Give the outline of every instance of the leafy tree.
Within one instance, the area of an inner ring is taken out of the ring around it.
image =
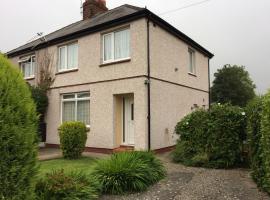
[[[14,200],[25,199],[32,199],[33,195],[33,185],[35,175],[37,172],[36,161],[37,163],[37,140],[36,136],[37,128],[37,117],[35,107],[28,87],[22,77],[18,69],[17,69],[2,55],[0,55],[0,199]]]
[[[256,87],[250,77],[248,71],[247,72],[243,66],[229,65],[225,65],[222,69],[218,69],[218,70],[214,75],[215,79],[214,79],[212,88],[211,89],[211,98],[212,102],[225,103],[230,103],[230,104],[244,107],[247,103],[247,102],[255,97],[255,93],[254,90]]]

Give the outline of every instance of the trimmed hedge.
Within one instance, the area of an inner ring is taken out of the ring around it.
[[[261,155],[262,151],[260,142],[261,138],[261,127],[262,109],[263,111],[262,102],[262,97],[256,97],[256,98],[249,102],[246,108],[247,116],[247,135],[249,147],[249,160],[250,166],[252,170],[252,176],[253,178],[256,182],[259,187],[263,186],[262,178],[264,175],[264,169],[262,163],[262,159]]]
[[[59,131],[60,141],[60,145],[64,158],[69,159],[77,159],[82,156],[81,155],[84,150],[87,138],[87,129],[84,123],[80,122],[65,122],[60,126]]]
[[[51,173],[47,174],[45,178],[39,180],[36,185],[36,191],[37,200],[75,200],[73,199],[88,200],[97,199],[99,195],[100,187],[96,180],[92,179],[88,175],[81,173],[74,172],[67,174],[62,170],[58,170],[60,171],[55,171]]]
[[[270,193],[270,89],[269,92],[265,95],[263,99],[263,103],[262,107],[263,107],[261,122],[261,138],[260,142],[261,144],[261,148],[262,166],[264,171],[264,175],[262,178],[262,185],[263,189]]]
[[[165,170],[160,160],[156,159],[152,153],[148,152],[124,152],[122,153],[114,154],[108,159],[98,161],[95,167],[93,172],[93,176],[101,183],[102,187],[102,192],[106,194],[121,194],[131,192],[137,192],[146,190],[149,186],[157,182],[165,177]]]
[[[241,162],[241,157],[242,141],[246,138],[245,131],[246,119],[244,111],[239,107],[226,104],[225,105],[214,104],[210,111],[204,110],[197,110],[183,118],[177,125],[175,129],[180,136],[177,146],[173,154],[173,160],[177,162],[181,162],[184,164],[194,166],[200,166],[216,168],[228,168],[236,165]]]
[[[17,67],[13,66],[7,59],[0,55],[0,199],[30,199],[33,197],[34,183],[35,176],[37,172],[37,168],[36,164],[37,160],[37,117],[34,103],[32,99],[29,89]]]

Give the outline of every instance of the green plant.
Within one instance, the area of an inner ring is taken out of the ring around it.
[[[40,87],[36,86],[29,86],[32,94],[32,97],[36,105],[36,109],[41,118],[43,118],[47,109],[48,105],[48,101],[47,92],[46,90]]]
[[[134,192],[143,191],[147,189],[151,185],[157,182],[162,179],[165,175],[165,170],[162,164],[152,153],[148,152],[122,152],[124,153],[113,154],[110,159],[102,160],[98,161],[94,169],[93,174],[96,178],[101,184],[103,193],[116,194],[121,194],[129,192]]]
[[[216,168],[226,168],[234,166],[241,162],[241,157],[243,140],[247,137],[245,136],[246,132],[246,118],[244,110],[239,107],[226,104],[224,105],[220,105],[216,104],[211,107],[209,114],[207,135],[208,135],[206,146],[206,152],[209,158],[209,166]]]
[[[256,182],[259,187],[262,187],[263,183],[262,181],[262,177],[264,177],[264,169],[262,163],[262,159],[261,152],[262,154],[261,143],[261,114],[263,109],[262,106],[262,97],[257,97],[255,98],[249,102],[246,108],[247,118],[247,136],[249,148],[249,158],[250,166],[252,170],[252,176],[253,178]]]
[[[173,157],[174,161],[179,162],[183,162],[187,164],[188,165],[192,165],[190,161],[191,158],[197,154],[205,151],[205,144],[207,140],[207,136],[206,132],[207,130],[207,126],[208,112],[202,108],[191,113],[185,117],[176,125],[175,130],[176,134],[180,135],[180,139],[176,148],[173,154]]]
[[[201,110],[197,110],[183,118],[177,125],[175,131],[181,136],[173,153],[173,160],[176,162],[181,162],[186,165],[219,168],[226,168],[231,167],[237,164],[241,161],[241,152],[243,140],[246,138],[246,131],[245,127],[246,123],[244,109],[226,104],[221,106],[217,104],[212,106],[211,111]]]
[[[253,82],[248,73],[243,66],[229,65],[225,65],[222,69],[218,69],[218,71],[214,74],[215,78],[213,82],[213,85],[211,89],[211,101],[213,102],[225,104],[223,103],[230,103],[230,104],[243,107],[246,106],[247,102],[255,97],[255,92],[254,90],[256,87]]]
[[[262,106],[263,109],[261,119],[261,138],[260,142],[261,144],[261,148],[262,166],[264,171],[264,175],[262,179],[262,186],[269,194],[270,192],[270,89],[267,94],[264,96]]]
[[[84,123],[80,122],[65,122],[60,126],[59,130],[60,140],[60,145],[64,158],[69,159],[75,159],[79,158],[84,150],[87,138],[87,129]]]
[[[51,173],[47,174],[45,178],[39,180],[36,185],[36,195],[38,200],[72,200],[76,199],[81,200],[89,200],[98,198],[99,190],[99,185],[96,180],[81,172],[71,172],[70,174],[66,174],[63,170],[58,170],[60,171],[55,171]]]
[[[30,91],[18,69],[10,63],[7,59],[0,55],[0,199],[31,199],[33,194],[34,178],[37,172],[36,161],[37,163],[37,117],[34,103],[31,97]]]

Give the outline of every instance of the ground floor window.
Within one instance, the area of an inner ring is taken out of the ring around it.
[[[62,95],[62,122],[71,121],[80,121],[84,123],[88,126],[90,126],[90,94],[89,92],[86,92],[82,93],[76,93],[66,94]]]

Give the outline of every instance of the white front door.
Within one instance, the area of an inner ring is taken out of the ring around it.
[[[124,126],[123,129],[124,130],[123,137],[123,143],[126,145],[134,145],[134,101],[133,97],[125,97],[124,100],[124,109],[123,116],[124,114],[123,121]]]

